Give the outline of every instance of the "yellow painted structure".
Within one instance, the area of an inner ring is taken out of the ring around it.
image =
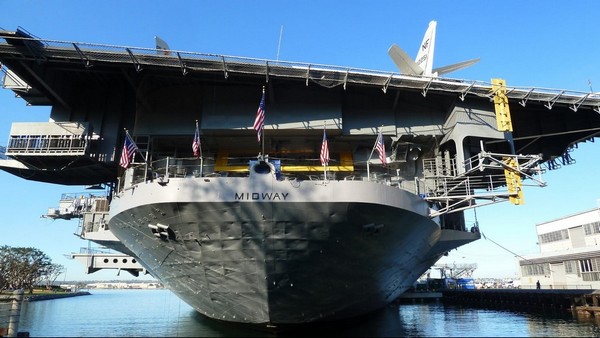
[[[501,79],[492,79],[492,90],[494,94],[494,102],[496,115],[497,125],[497,129],[504,132],[508,131],[511,132],[513,131],[508,101],[508,98],[506,94],[506,84],[505,80]]]
[[[214,170],[218,172],[220,171],[233,172],[248,172],[249,169],[248,165],[228,165],[228,152],[220,152],[215,162],[215,166]],[[352,156],[350,152],[340,152],[340,164],[336,166],[327,166],[327,171],[349,172],[353,172],[354,168]],[[312,166],[302,165],[284,165],[282,162],[281,168],[281,172],[323,172],[323,166],[319,165]]]
[[[497,124],[497,129],[502,132],[511,132],[513,131],[508,100],[506,93],[506,82],[502,79],[492,79],[492,87]],[[522,191],[522,183],[518,168],[518,163],[516,159],[511,157],[504,157],[503,161],[506,166],[504,171],[509,195],[509,201],[516,205],[524,204],[523,192]]]
[[[524,199],[523,195],[521,178],[519,173],[516,169],[518,165],[517,161],[511,157],[504,157],[504,163],[508,166],[504,170],[508,191],[510,195],[509,200],[512,204],[519,205],[524,204]]]

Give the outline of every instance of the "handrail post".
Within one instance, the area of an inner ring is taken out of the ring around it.
[[[166,179],[169,178],[169,156],[168,158],[167,156],[166,161],[165,176],[164,176]]]
[[[148,164],[148,152],[146,152],[145,159],[144,177],[144,182],[147,182],[148,178],[147,176],[148,172],[149,165]]]
[[[10,337],[17,337],[20,316],[21,306],[23,299],[23,289],[13,291],[14,297],[12,303],[10,314],[9,321],[7,336]]]

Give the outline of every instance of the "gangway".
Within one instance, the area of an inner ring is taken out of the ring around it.
[[[476,263],[470,263],[458,264],[455,263],[451,264],[435,264],[432,268],[440,271],[441,278],[452,278],[456,279],[465,278],[472,278],[473,273],[478,267]]]

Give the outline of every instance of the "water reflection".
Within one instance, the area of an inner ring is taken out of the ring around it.
[[[552,315],[539,315],[501,310],[460,307],[441,303],[393,304],[371,314],[349,320],[334,323],[287,327],[278,331],[259,329],[255,327],[218,322],[202,316],[167,290],[107,290],[93,291],[93,295],[64,299],[25,303],[22,312],[20,331],[29,331],[31,336],[61,336],[66,337],[85,336],[124,337],[128,336],[199,337],[252,337],[267,336],[272,337],[305,336],[384,337],[407,336],[415,337],[428,336],[585,336],[600,336],[598,321],[594,318],[573,319],[572,314]]]

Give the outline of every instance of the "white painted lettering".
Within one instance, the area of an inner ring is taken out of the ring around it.
[[[265,192],[261,193],[235,192],[234,195],[234,200],[266,200],[270,201],[281,200],[286,200],[289,194],[290,193],[269,193]]]

